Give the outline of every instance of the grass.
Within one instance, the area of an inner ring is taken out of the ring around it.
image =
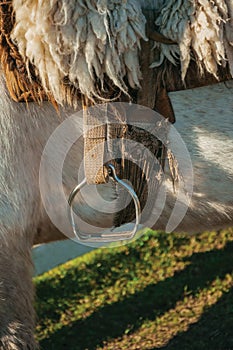
[[[38,316],[37,337],[42,350],[78,350],[91,349],[120,350],[148,349],[191,350],[233,350],[233,228],[219,232],[204,233],[194,236],[148,231],[143,237],[129,245],[112,249],[98,249],[58,267],[34,279],[37,293],[36,307]]]

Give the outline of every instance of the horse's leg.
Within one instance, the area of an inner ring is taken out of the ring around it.
[[[0,266],[0,350],[32,350],[37,348],[34,337],[35,315],[33,307],[33,300],[34,292],[32,282],[32,265],[30,247],[30,239],[25,234],[15,231],[9,233],[9,231],[5,237],[1,237]]]
[[[28,107],[24,104],[15,104],[8,98],[2,82],[0,94],[0,350],[31,350],[36,348],[36,343],[34,339],[34,319],[32,273],[31,248],[38,223],[41,219],[41,206],[39,194],[38,175],[44,130],[39,127],[40,114],[36,120],[35,114],[36,106]],[[41,141],[36,133],[41,135]]]

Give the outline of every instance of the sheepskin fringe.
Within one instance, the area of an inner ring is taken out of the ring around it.
[[[143,9],[150,10],[157,10],[161,8],[164,4],[166,0],[137,0],[140,4]]]
[[[125,76],[131,88],[139,88],[141,78],[138,57],[138,50],[140,46],[140,38],[147,40],[145,34],[145,18],[142,13],[140,6],[136,0],[121,1],[115,0],[101,0],[97,1],[91,0],[42,0],[38,1],[26,0],[13,0],[13,7],[15,14],[15,25],[11,35],[12,40],[17,44],[18,50],[26,64],[32,63],[36,68],[35,73],[39,78],[46,93],[51,93],[57,102],[61,104],[72,102],[74,90],[67,96],[69,87],[72,86],[90,99],[102,98],[106,79],[120,90],[127,94],[127,86],[124,80]]]
[[[119,97],[120,92],[127,94],[140,86],[141,73],[139,63],[140,51],[140,39],[147,40],[145,33],[145,26],[146,20],[141,10],[155,10],[157,31],[170,40],[166,44],[155,41],[156,57],[161,57],[150,66],[166,71],[166,61],[178,66],[177,77],[181,66],[181,74],[183,81],[188,82],[186,74],[191,63],[195,60],[197,67],[197,72],[204,76],[208,73],[219,79],[219,67],[228,67],[233,77],[233,0],[97,0],[0,0],[0,58],[2,67],[5,73],[8,90],[15,101],[40,101],[47,99],[63,105],[68,104],[75,107],[82,95],[97,102]],[[158,71],[156,85],[161,85]],[[167,44],[172,41],[178,44]]]
[[[35,101],[40,102],[45,99],[47,99],[47,97],[43,91],[43,89],[39,82],[35,77],[33,73],[33,69],[34,68],[30,67],[31,71],[31,79],[29,79],[27,72],[27,68],[25,63],[20,55],[16,46],[10,38],[10,33],[13,27],[14,18],[11,1],[0,1],[0,57],[1,67],[5,75],[6,84],[9,92],[12,98],[17,102],[22,101]]]
[[[177,43],[177,45],[167,45],[159,43],[155,43],[155,49],[160,51],[160,61],[152,63],[151,67],[157,67],[161,65],[165,58],[175,65],[180,61],[182,74],[182,78],[184,81],[191,60],[195,59],[199,70],[201,74],[207,72],[217,77],[218,70],[218,66],[225,67],[228,63],[231,74],[233,78],[233,0],[167,0],[164,4],[156,21],[156,25],[161,33],[166,37]]]

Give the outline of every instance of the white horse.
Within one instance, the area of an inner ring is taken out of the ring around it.
[[[95,80],[97,74],[103,81],[105,73],[120,90],[127,94],[127,85],[123,79],[125,74],[132,88],[139,87],[140,80],[139,51],[139,40],[147,37],[143,27],[146,21],[141,11],[140,4],[145,5],[145,1],[129,1],[119,5],[117,1],[98,1],[98,9],[95,1],[52,1],[49,8],[48,1],[22,1],[14,0],[13,5],[15,12],[15,25],[11,33],[11,39],[18,48],[21,58],[25,61],[26,71],[30,71],[30,84],[34,78],[29,66],[35,64],[34,73],[39,80],[45,95],[59,104],[60,115],[49,101],[21,103],[12,100],[12,96],[19,99],[7,61],[2,60],[0,107],[0,228],[1,243],[0,266],[0,348],[6,350],[21,349],[35,349],[33,300],[31,250],[33,243],[44,242],[63,238],[62,233],[53,225],[42,204],[39,186],[39,171],[41,156],[47,141],[55,129],[69,116],[81,108],[80,103],[64,83],[64,78],[69,76],[69,82],[91,99],[105,93],[96,89]],[[177,95],[171,91],[170,95],[177,117],[177,129],[180,133],[190,152],[194,170],[194,191],[190,206],[182,222],[177,226],[175,230],[198,231],[206,229],[216,229],[232,225],[233,221],[233,166],[232,157],[233,145],[232,100],[231,96],[232,84],[214,86],[209,97],[199,89],[182,92],[184,97],[182,108],[176,106]],[[218,16],[222,15],[221,27],[213,29],[213,39],[217,44],[210,56],[204,63],[210,74],[217,74],[215,56],[218,65],[227,60],[226,55],[231,55],[230,38],[223,47],[215,40],[220,30],[227,32],[223,24],[224,16],[231,12],[230,2],[226,1],[219,11]],[[64,187],[71,188],[76,179],[76,164],[81,162],[83,155],[80,149],[74,150],[64,171]],[[101,224],[112,226],[113,217],[102,213],[96,214],[95,209],[84,209],[82,215],[95,225]],[[174,194],[170,190],[163,212],[153,228],[165,228],[171,214],[175,198]],[[161,63],[166,56],[173,61],[179,50],[179,45],[172,44],[170,50],[162,43],[156,43],[160,47]],[[81,38],[86,33],[80,31],[79,24],[83,28],[92,23],[98,42],[92,42],[93,36]],[[185,51],[181,40],[180,49],[183,59],[182,71],[185,75],[189,61],[190,52]],[[161,22],[166,14],[166,1],[147,1],[148,6],[165,6],[156,23]],[[118,42],[118,49],[123,53],[117,61],[118,50],[111,43],[114,34],[115,44],[127,25],[126,30],[126,41]],[[109,199],[113,198],[112,185],[100,185],[102,193]],[[176,1],[167,1],[167,10],[174,5]],[[122,32],[116,34],[119,22],[122,26]],[[200,110],[199,101],[204,99],[205,103]],[[109,26],[109,18],[113,19],[114,26]],[[172,33],[169,40],[178,41]],[[84,18],[87,14],[92,22],[88,22]],[[69,71],[71,57],[74,64]],[[41,50],[47,54],[40,58]],[[99,62],[93,54],[98,52]],[[72,24],[75,17],[77,28]],[[70,100],[72,106],[66,107]],[[126,21],[130,19],[132,26]],[[200,46],[195,46],[198,52]]]

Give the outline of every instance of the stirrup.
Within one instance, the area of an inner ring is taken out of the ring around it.
[[[76,196],[79,192],[87,183],[86,178],[78,185],[73,189],[69,196],[68,201],[68,214],[71,225],[75,236],[79,241],[93,243],[95,242],[100,243],[113,242],[125,240],[130,240],[134,238],[138,229],[140,223],[141,211],[140,203],[136,193],[132,187],[122,180],[117,176],[115,168],[112,164],[108,164],[109,170],[109,175],[115,182],[119,184],[126,189],[131,196],[134,202],[135,208],[136,218],[134,227],[132,231],[113,232],[114,227],[109,231],[99,232],[101,233],[92,234],[88,233],[88,234],[81,232],[77,226],[74,219],[73,204],[74,200]]]

